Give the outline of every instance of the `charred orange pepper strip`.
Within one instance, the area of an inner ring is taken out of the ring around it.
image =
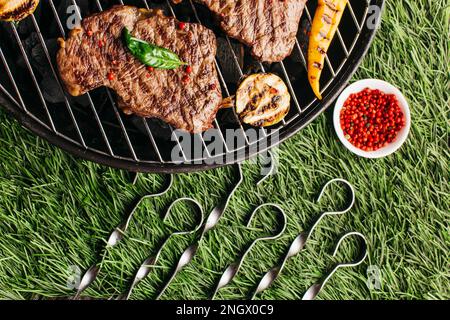
[[[309,42],[308,55],[308,76],[310,84],[316,96],[322,101],[322,96],[320,90],[320,79],[325,60],[326,55],[332,40],[336,32],[348,0],[319,0],[312,26]]]

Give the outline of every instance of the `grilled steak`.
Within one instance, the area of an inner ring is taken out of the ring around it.
[[[157,117],[178,128],[194,133],[199,133],[211,128],[222,99],[217,73],[215,67],[216,39],[212,31],[198,24],[185,24],[181,31],[177,19],[164,16],[161,11],[148,11],[129,6],[115,6],[110,9],[87,18],[83,20],[81,28],[72,31],[69,37],[65,42],[61,40],[61,47],[56,58],[61,76],[70,94],[78,96],[101,86],[107,86],[117,93],[120,106],[126,114],[134,114],[144,117]],[[169,70],[156,69],[150,70],[133,56],[124,45],[122,35],[124,27],[128,28],[133,36],[174,52],[191,67],[189,75],[184,68]]]
[[[301,16],[307,0],[248,0],[244,1],[228,0],[195,0],[195,1],[208,7],[219,19],[221,28],[231,37],[251,47],[252,54],[256,59],[266,62],[278,62],[290,55],[293,50]],[[172,0],[176,3],[182,2],[182,0]]]

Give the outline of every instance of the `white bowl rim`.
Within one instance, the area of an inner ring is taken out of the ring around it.
[[[397,87],[385,81],[377,79],[364,79],[355,82],[350,85],[341,93],[336,102],[333,117],[334,126],[337,136],[347,149],[359,156],[373,159],[385,157],[394,153],[404,144],[409,134],[411,126],[411,115],[409,105],[405,97]],[[356,147],[346,139],[340,124],[340,113],[345,102],[351,94],[360,92],[366,88],[377,89],[388,94],[393,94],[397,97],[400,106],[405,116],[405,126],[399,133],[396,139],[391,143],[384,147],[375,151],[365,151]]]

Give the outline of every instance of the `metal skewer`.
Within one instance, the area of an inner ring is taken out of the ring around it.
[[[169,175],[164,189],[160,192],[156,194],[146,195],[141,198],[137,203],[130,213],[128,217],[124,223],[123,223],[113,231],[109,238],[108,243],[109,246],[114,246],[123,239],[124,235],[128,228],[132,219],[134,216],[137,210],[144,201],[148,199],[165,195],[169,191],[173,184],[173,176]],[[134,180],[136,183],[138,175],[137,174]]]
[[[123,239],[126,232],[134,215],[144,200],[164,195],[169,191],[173,183],[173,176],[169,174],[164,189],[158,193],[146,195],[140,198],[140,199],[128,215],[125,221],[113,230],[108,239],[105,247],[102,251],[101,258],[100,262],[93,265],[85,272],[81,279],[75,295],[72,299],[78,299],[80,296],[95,280],[97,278],[101,268],[101,262],[103,261],[107,248],[111,248],[115,246]],[[136,176],[133,180],[134,185],[137,181],[137,173]]]
[[[233,188],[226,198],[217,205],[211,212],[207,220],[200,236],[199,243],[203,238],[205,234],[216,226],[223,215],[226,209],[227,208],[232,197],[243,181],[243,176],[242,167],[240,163],[235,165],[235,173],[237,181]]]
[[[233,195],[243,181],[243,176],[241,164],[236,164],[234,166],[237,180],[233,188],[225,199],[218,204],[212,211],[203,227],[202,231],[196,244],[190,246],[183,252],[172,275],[158,295],[157,300],[161,297],[174,278],[184,267],[192,261],[205,234],[216,226],[223,215]],[[157,257],[150,257],[144,261],[137,272],[133,281],[127,293],[120,295],[119,299],[128,300],[131,296],[133,289],[143,280],[148,276],[151,271],[150,269],[155,265],[162,247],[161,248],[156,256]],[[197,231],[201,228],[199,227],[196,231]]]
[[[231,191],[226,198],[213,209],[208,218],[203,228],[199,238],[197,242],[189,247],[183,252],[175,269],[172,275],[158,295],[156,299],[158,300],[160,299],[175,277],[183,268],[191,262],[196,254],[201,243],[204,238],[205,234],[216,226],[223,215],[233,195],[238,188],[243,182],[243,178],[242,167],[240,163],[235,165],[236,169],[237,182]]]
[[[134,278],[132,283],[130,287],[127,292],[119,297],[120,300],[128,300],[130,297],[135,286],[147,277],[153,269],[159,258],[161,253],[167,244],[173,237],[192,234],[198,231],[201,227],[203,223],[204,219],[204,212],[202,207],[196,200],[189,198],[179,198],[172,203],[167,210],[162,221],[166,222],[168,217],[170,214],[173,207],[178,203],[182,201],[187,201],[195,204],[199,211],[201,217],[200,221],[193,230],[181,231],[175,232],[168,236],[163,243],[155,255],[148,258],[142,263]]]
[[[256,185],[259,186],[263,184],[270,176],[274,174],[275,170],[275,167],[276,163],[272,152],[271,151],[267,151],[267,160],[270,161],[270,167],[269,169],[257,183]],[[265,157],[264,153],[259,156],[261,157]]]
[[[294,240],[291,245],[286,255],[280,264],[274,267],[267,272],[263,277],[251,297],[252,300],[260,293],[270,287],[277,278],[284,268],[288,260],[293,257],[300,253],[304,248],[313,233],[324,217],[328,216],[337,215],[341,215],[351,210],[354,205],[355,201],[355,192],[353,187],[347,180],[341,179],[333,179],[326,184],[323,188],[318,198],[317,202],[320,202],[326,190],[331,184],[339,182],[346,184],[349,188],[351,193],[351,202],[347,208],[341,211],[325,212],[321,214],[309,231],[300,233]]]
[[[235,166],[236,170],[237,182],[236,184],[225,200],[218,204],[211,212],[208,218],[200,237],[199,243],[203,238],[205,234],[216,226],[223,215],[231,199],[235,192],[242,183],[243,181],[243,176],[242,167],[240,163]],[[262,177],[255,185],[260,186],[263,182],[267,180],[274,170],[275,164],[272,153],[268,152],[270,160],[270,164],[271,166],[269,171],[265,174]]]
[[[314,284],[307,290],[302,299],[303,300],[314,300],[329,280],[338,269],[348,267],[355,267],[361,264],[366,258],[368,254],[367,247],[367,241],[364,235],[358,232],[350,232],[345,235],[339,240],[333,253],[333,257],[335,257],[343,241],[347,238],[354,235],[360,237],[363,241],[364,246],[363,251],[361,257],[353,262],[349,263],[343,263],[337,264],[329,274],[325,278],[321,283]]]
[[[211,297],[212,301],[214,299],[220,289],[224,287],[230,283],[239,271],[246,257],[252,249],[257,243],[261,241],[274,240],[280,237],[284,232],[287,226],[287,216],[282,208],[275,204],[263,204],[256,208],[253,212],[246,227],[250,227],[251,224],[256,214],[261,208],[270,206],[276,208],[281,214],[283,218],[283,225],[280,231],[276,234],[272,236],[256,238],[244,253],[239,260],[239,261],[229,265],[222,275]]]
[[[242,168],[241,164],[236,164],[236,171],[238,180],[236,184],[225,200],[218,205],[213,209],[206,222],[203,229],[198,241],[194,244],[189,247],[183,252],[175,270],[171,277],[159,294],[156,299],[160,299],[163,294],[177,274],[187,265],[192,261],[194,257],[197,252],[200,245],[204,238],[205,234],[216,226],[223,215],[230,201],[232,196],[243,181],[243,177]],[[275,162],[272,154],[269,150],[268,157],[270,162],[270,166],[269,170],[265,172],[260,180],[255,184],[259,186],[271,176],[274,171],[275,167]]]

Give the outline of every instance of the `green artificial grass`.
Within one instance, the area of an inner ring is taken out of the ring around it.
[[[355,237],[346,241],[337,257],[330,256],[336,241],[344,232],[359,231],[366,235],[369,245],[369,258],[359,267],[339,270],[320,294],[319,299],[449,299],[449,202],[448,160],[449,64],[449,0],[388,0],[381,29],[354,80],[372,77],[386,80],[400,87],[410,102],[413,120],[410,138],[398,153],[384,159],[369,160],[356,157],[344,148],[335,137],[329,111],[278,149],[279,163],[278,173],[260,187],[255,186],[259,168],[253,161],[244,164],[245,182],[237,191],[218,226],[207,235],[195,259],[176,277],[162,299],[200,299],[208,297],[223,271],[257,237],[274,232],[278,225],[275,212],[269,209],[259,215],[251,229],[244,228],[246,221],[254,208],[263,203],[272,202],[282,205],[288,216],[288,228],[279,240],[257,243],[234,281],[217,296],[223,299],[246,299],[262,274],[277,262],[298,233],[308,229],[321,212],[346,206],[346,191],[337,187],[331,188],[322,203],[316,203],[318,192],[329,179],[340,177],[350,180],[357,190],[356,206],[344,216],[326,218],[313,235],[305,251],[289,261],[277,282],[260,297],[264,299],[299,299],[310,285],[318,281],[336,262],[352,260],[359,253]],[[136,186],[131,186],[129,173],[76,159],[25,130],[5,112],[0,111],[0,299],[50,298],[74,295],[66,285],[73,269],[77,267],[84,271],[97,260],[108,235],[123,219],[130,205],[142,195],[159,190],[164,182],[164,175],[142,175]],[[199,200],[208,214],[233,183],[232,167],[201,173],[177,175],[172,189],[166,196],[146,201],[138,211],[123,242],[105,253],[101,274],[85,295],[95,298],[107,298],[125,291],[138,265],[157,248],[170,233],[182,227],[188,228],[194,224],[195,213],[190,206],[179,204],[166,225],[162,224],[161,217],[167,205],[178,197],[189,196]],[[193,241],[190,235],[171,239],[153,273],[135,289],[132,299],[154,299],[169,275],[180,254]],[[381,288],[369,290],[366,284],[368,266],[377,266],[380,271]]]

